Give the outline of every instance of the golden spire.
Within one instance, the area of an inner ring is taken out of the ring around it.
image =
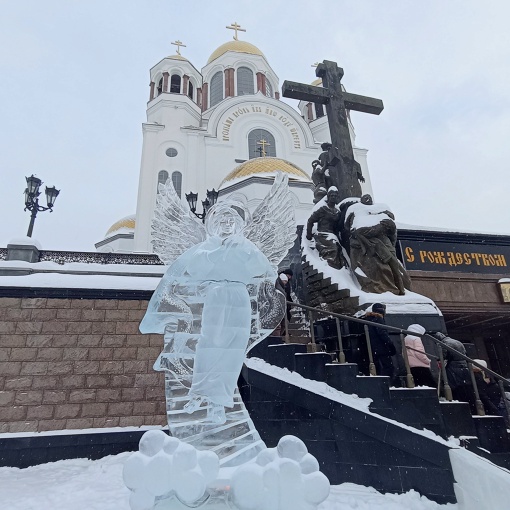
[[[175,42],[171,42],[172,45],[176,45],[177,46],[177,50],[176,51],[177,55],[181,56],[180,49],[181,45],[182,47],[186,47],[187,46],[180,41],[181,40],[176,40]]]
[[[235,31],[235,36],[234,34],[233,39],[237,41],[238,39],[237,33],[238,31],[242,32],[246,32],[246,29],[241,28],[241,26],[236,23],[238,22],[233,22],[230,26],[226,26],[227,29],[231,29]]]

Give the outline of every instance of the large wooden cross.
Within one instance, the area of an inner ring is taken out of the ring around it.
[[[316,67],[316,76],[322,79],[323,87],[319,87],[285,80],[282,87],[282,96],[326,105],[332,145],[328,152],[327,159],[327,165],[332,184],[338,188],[341,201],[348,197],[361,197],[361,186],[358,178],[361,170],[359,165],[354,158],[348,124],[347,110],[352,110],[379,115],[384,108],[382,100],[354,94],[342,91],[341,80],[344,74],[343,69],[338,67],[337,63],[326,60]]]

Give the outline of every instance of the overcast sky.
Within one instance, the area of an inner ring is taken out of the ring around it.
[[[178,38],[188,46],[180,51],[200,70],[216,47],[233,37],[225,26],[236,21],[248,30],[239,36],[260,48],[279,78],[310,83],[315,78],[312,63],[326,59],[336,61],[345,71],[343,83],[350,92],[381,98],[386,106],[380,117],[353,112],[357,146],[369,149],[368,162],[376,201],[388,203],[400,223],[484,232],[510,233],[510,29],[510,5],[509,1],[439,0],[355,0],[231,1],[111,0],[0,0],[0,218],[0,246],[5,246],[10,239],[26,235],[30,214],[23,211],[24,178],[32,173],[61,190],[53,213],[40,213],[33,233],[45,249],[94,250],[94,243],[102,239],[109,226],[117,220],[135,212],[142,141],[141,127],[149,94],[149,68],[176,50],[170,43]]]

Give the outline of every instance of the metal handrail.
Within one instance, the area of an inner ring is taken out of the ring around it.
[[[365,326],[365,332],[371,365],[373,364],[371,348],[368,335],[368,330],[367,326],[375,327],[403,335],[417,336],[421,338],[428,338],[432,340],[438,348],[438,352],[441,366],[441,373],[444,383],[445,396],[447,400],[453,400],[446,373],[443,352],[445,350],[454,353],[458,357],[467,362],[471,374],[472,380],[474,380],[473,369],[474,365],[497,380],[509,418],[510,420],[510,404],[505,394],[504,387],[505,383],[510,386],[510,380],[490,369],[485,367],[466,355],[449,346],[440,340],[427,333],[423,334],[397,327],[380,324],[374,324],[373,322],[359,318],[330,311],[294,302],[287,301],[287,305],[298,307],[309,311],[311,317],[315,313],[333,317],[338,320],[336,322],[339,331],[339,319],[356,322]],[[478,401],[480,401],[477,388],[475,383],[474,387],[477,410],[479,409]],[[313,321],[310,325],[313,334]],[[343,354],[343,345],[339,349]]]

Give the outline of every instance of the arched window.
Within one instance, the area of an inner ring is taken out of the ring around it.
[[[254,94],[254,82],[253,71],[246,67],[239,67],[237,70],[237,95],[239,96],[241,95]]]
[[[163,78],[161,78],[158,83],[157,90],[157,95],[160,95],[162,93],[163,89]]]
[[[253,159],[259,157],[276,157],[276,149],[274,136],[269,131],[262,129],[255,129],[250,132],[248,136],[249,154],[249,159]]]
[[[319,118],[324,116],[324,109],[323,105],[319,103],[315,103],[315,108],[316,118]]]
[[[219,72],[215,73],[211,79],[210,84],[210,107],[212,107],[219,103],[223,98],[223,74],[220,70]]]
[[[157,189],[157,193],[159,193],[159,184],[165,184],[169,176],[168,172],[164,170],[161,170],[158,174],[158,180]]]
[[[180,93],[181,85],[181,78],[179,75],[175,74],[171,76],[170,88],[170,92],[173,93]]]
[[[273,96],[273,89],[271,83],[266,78],[266,96],[272,98]]]
[[[190,80],[188,83],[188,90],[187,94],[189,98],[193,100],[194,89],[193,85]]]
[[[182,186],[182,173],[178,171],[174,171],[172,174],[172,182],[175,190],[180,199],[181,198]]]

